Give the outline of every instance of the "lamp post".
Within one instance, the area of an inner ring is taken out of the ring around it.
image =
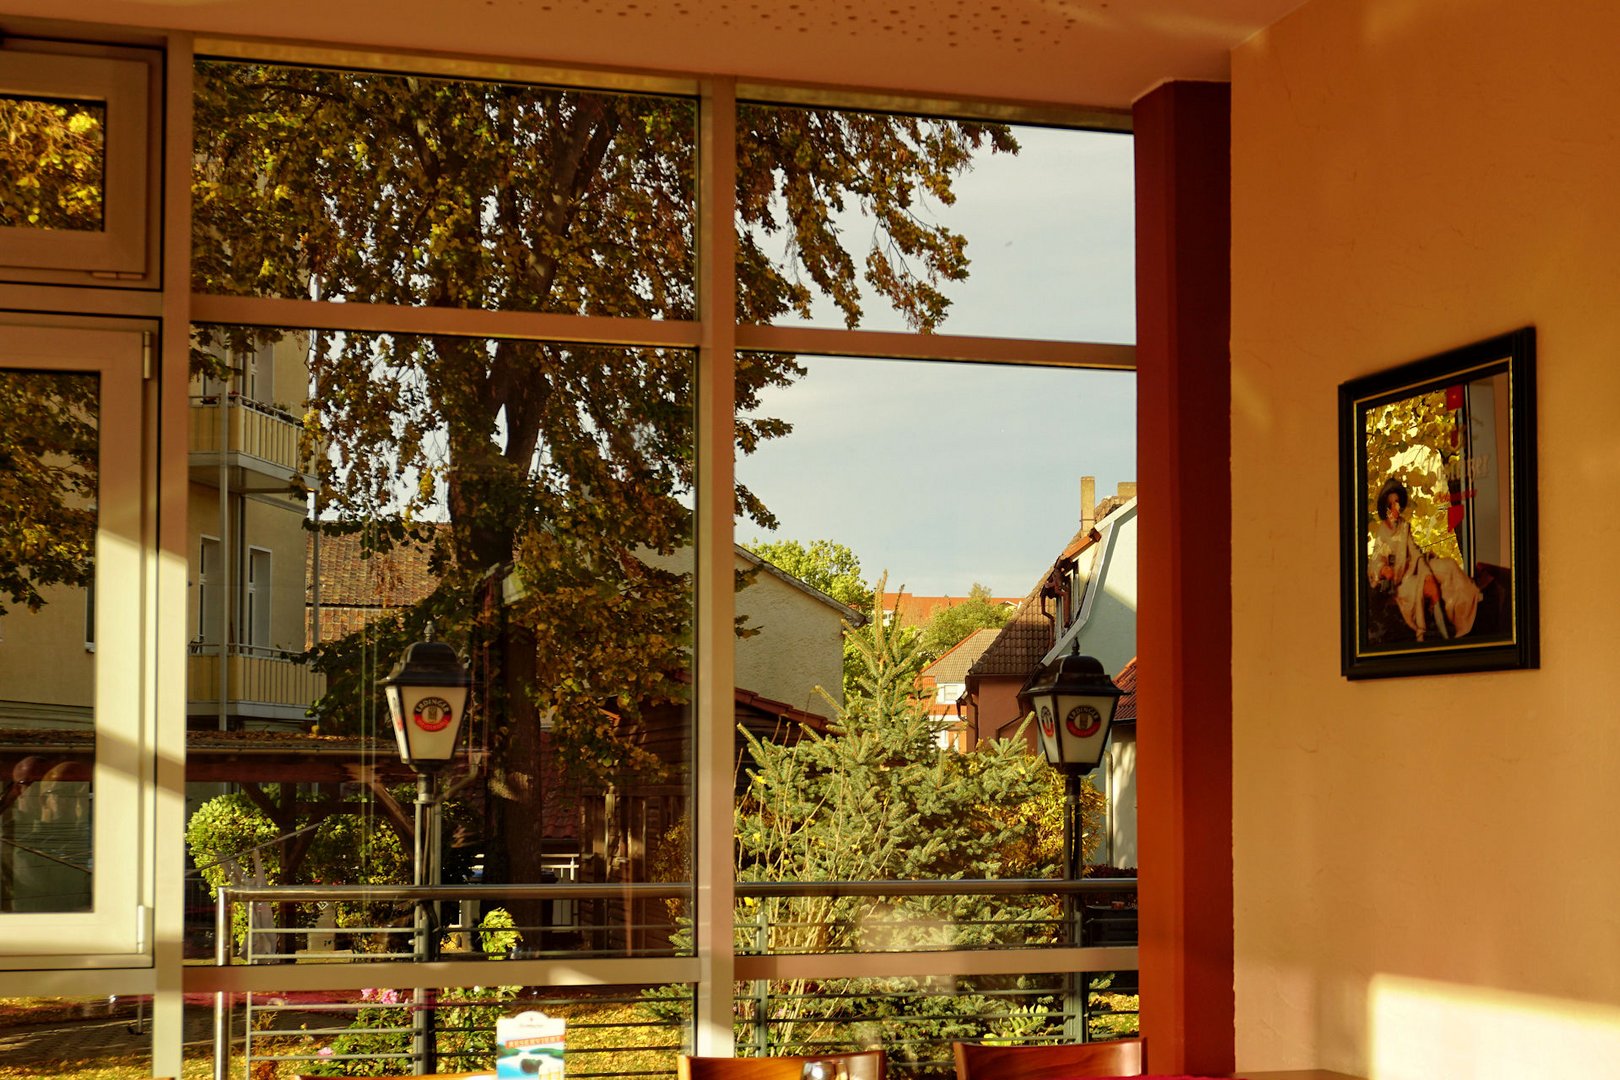
[[[418,774],[414,821],[413,885],[439,885],[440,801],[437,784],[439,770],[454,757],[470,683],[468,672],[451,646],[434,640],[431,622],[422,641],[409,645],[387,677],[379,681],[386,697],[401,759]],[[437,1072],[431,1001],[422,987],[413,992],[413,1055],[420,1075]],[[431,904],[418,901],[415,914],[414,953],[419,962],[435,959]]]
[[[1018,701],[1025,714],[1034,712],[1041,745],[1049,763],[1065,775],[1064,840],[1067,880],[1078,880],[1082,873],[1083,826],[1081,808],[1082,779],[1102,761],[1119,698],[1123,695],[1097,659],[1080,654],[1077,639],[1072,651],[1035,672],[1019,691]],[[1086,989],[1080,976],[1071,976],[1069,992],[1071,1004],[1066,1010],[1066,1036],[1072,1041],[1086,1040]],[[1081,945],[1080,904],[1070,896],[1072,944]]]

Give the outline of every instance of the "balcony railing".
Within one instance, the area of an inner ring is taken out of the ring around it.
[[[290,414],[233,393],[223,396],[226,414],[223,432],[218,412],[222,399],[219,394],[191,397],[189,448],[192,454],[213,455],[223,451],[259,459],[277,471],[288,475],[310,472],[310,462],[300,458],[301,421]]]
[[[193,706],[221,701],[222,682],[226,703],[257,705],[283,712],[296,709],[298,717],[326,692],[326,676],[315,671],[296,653],[268,648],[238,645],[225,646],[192,644],[188,663],[188,702]]]

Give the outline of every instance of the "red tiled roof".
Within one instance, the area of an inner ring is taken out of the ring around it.
[[[969,678],[1011,675],[1024,676],[1034,670],[1054,642],[1054,625],[1049,611],[1043,610],[1041,591],[1048,579],[1050,568],[1040,578],[996,639],[972,666],[968,673]],[[1081,550],[1090,537],[1091,529],[1079,530],[1065,548],[1065,554]]]
[[[415,605],[431,594],[439,579],[428,569],[433,550],[432,544],[406,541],[384,552],[366,552],[360,534],[320,535],[320,641],[333,640],[355,632],[385,612]],[[312,583],[316,536],[311,532],[306,539],[306,583]],[[306,603],[314,603],[316,593],[312,585],[306,585]],[[427,526],[436,530],[445,526]]]
[[[1053,643],[1053,623],[1042,610],[1041,583],[1037,585],[967,673],[969,678],[1000,675],[1025,675],[1035,667]]]
[[[1041,591],[1051,572],[1050,567],[1022,603],[1013,618],[1002,628],[1001,635],[984,653],[968,672],[969,679],[987,676],[1026,675],[1034,670],[1054,643],[1054,623],[1042,606]],[[1058,562],[1073,560],[1094,542],[1095,526],[1078,530],[1064,548]],[[1134,495],[1107,497],[1096,506],[1096,520],[1099,524],[1110,514],[1127,504]]]
[[[921,625],[929,620],[937,611],[966,603],[972,597],[930,596],[918,596],[903,592],[884,592],[881,597],[883,612],[893,612],[901,625]],[[990,604],[1013,605],[1019,601],[1017,597],[988,597]]]
[[[437,579],[428,568],[433,546],[429,543],[404,542],[385,552],[365,552],[360,534],[319,536],[321,566],[320,593],[322,605],[378,609],[415,604],[426,598],[437,584]],[[313,562],[316,538],[312,532],[306,542],[306,581],[314,581]]]
[[[1117,705],[1114,719],[1116,723],[1135,722],[1137,718],[1137,699],[1136,694],[1137,672],[1137,658],[1133,657],[1114,679],[1115,684],[1124,692]]]

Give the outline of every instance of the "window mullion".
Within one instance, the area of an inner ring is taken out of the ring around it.
[[[736,97],[734,80],[714,79],[703,85],[699,124],[698,277],[700,329],[697,400],[696,635],[696,812],[695,833],[696,937],[700,974],[696,1004],[696,1053],[727,1056],[733,1051],[734,891],[733,885],[734,633],[735,594],[733,584],[736,299],[735,256]]]

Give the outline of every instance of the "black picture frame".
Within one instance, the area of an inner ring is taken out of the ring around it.
[[[1346,382],[1339,387],[1341,499],[1342,674],[1349,680],[1538,667],[1539,645],[1534,328],[1525,328]]]

